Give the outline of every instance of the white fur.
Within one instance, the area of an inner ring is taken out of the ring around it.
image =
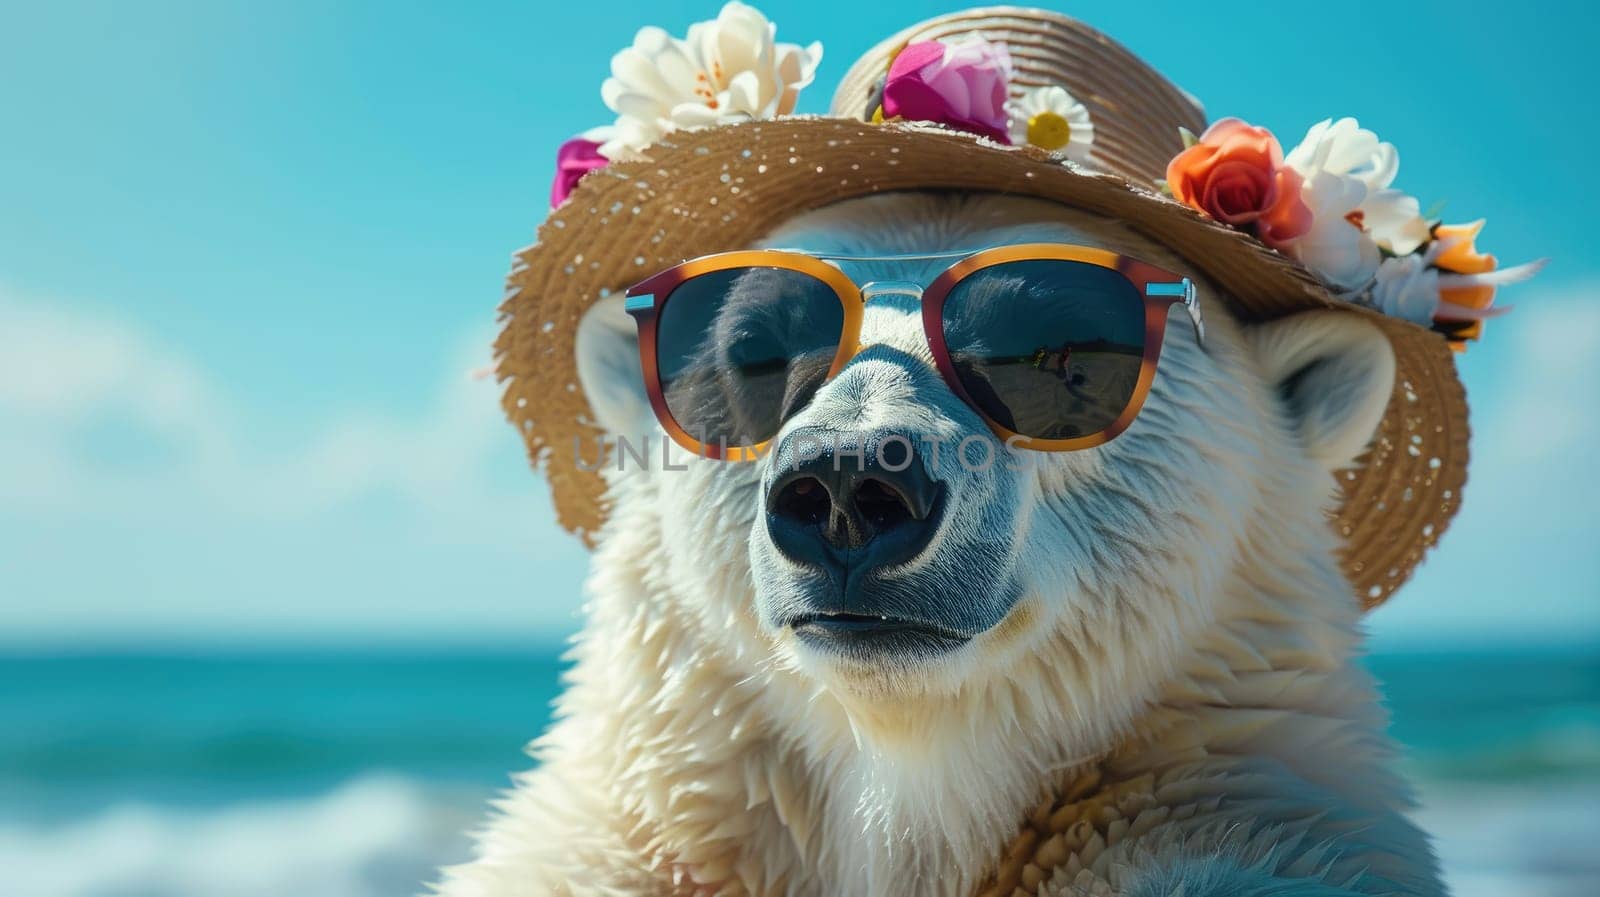
[[[1208,318],[1204,350],[1181,314],[1173,315],[1152,396],[1130,430],[1099,449],[1057,454],[1023,453],[985,480],[952,481],[957,507],[935,547],[998,533],[1003,571],[1022,587],[1005,620],[949,655],[874,670],[815,652],[764,624],[755,597],[789,575],[766,541],[761,512],[763,467],[675,456],[689,469],[609,472],[611,509],[588,583],[587,616],[554,725],[533,746],[539,766],[521,775],[480,836],[477,859],[447,872],[438,892],[449,897],[532,895],[753,894],[801,897],[967,895],[988,874],[1025,815],[1065,778],[1090,767],[1121,781],[1151,775],[1149,811],[1044,882],[1044,894],[1217,895],[1443,894],[1426,838],[1403,819],[1410,792],[1387,768],[1392,751],[1372,680],[1357,664],[1360,611],[1334,559],[1336,543],[1325,516],[1333,486],[1329,471],[1350,463],[1371,436],[1394,378],[1388,344],[1370,323],[1324,312],[1250,328],[1231,320],[1213,285],[1198,277]],[[926,251],[1041,240],[1099,244],[1181,272],[1183,262],[1122,225],[1042,202],[1013,198],[886,195],[842,204],[792,221],[768,245],[877,251]],[[864,343],[898,347],[902,355],[864,356],[827,386],[799,417],[853,413],[958,435],[980,426],[963,406],[939,400],[914,307],[887,302],[868,315]],[[663,435],[648,417],[615,300],[597,307],[580,332],[581,374],[599,420],[615,433]],[[925,279],[929,270],[901,264],[901,270],[850,273]]]

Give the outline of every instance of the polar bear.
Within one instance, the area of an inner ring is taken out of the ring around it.
[[[1373,436],[1394,382],[1395,360],[1384,336],[1358,315],[1322,310],[1249,326],[1232,318],[1216,287],[1180,258],[1118,222],[1041,200],[988,194],[901,193],[853,199],[791,218],[761,245],[863,255],[933,252],[1040,241],[1099,246],[1186,273],[1198,283],[1205,317],[1204,345],[1183,314],[1171,316],[1152,394],[1130,429],[1102,447],[1065,453],[1011,452],[936,374],[914,296],[884,295],[867,305],[861,352],[790,415],[770,454],[751,464],[696,459],[674,449],[674,464],[607,466],[611,515],[594,554],[584,622],[553,726],[532,747],[538,767],[520,776],[478,838],[476,859],[446,871],[436,890],[446,897],[533,895],[788,895],[792,897],[963,897],[970,894],[1271,895],[1444,894],[1427,837],[1405,819],[1410,790],[1388,767],[1393,753],[1374,682],[1358,663],[1361,611],[1335,558],[1331,472],[1352,464]],[[896,614],[924,624],[905,638],[869,640],[828,634],[806,600],[808,571],[776,546],[787,438],[817,430],[979,440],[1006,462],[983,466],[917,452],[916,475],[939,490],[943,507],[912,558],[886,566],[876,587]],[[578,328],[578,369],[595,416],[612,433],[662,436],[645,396],[634,329],[616,296],[596,304]],[[855,280],[928,281],[946,262],[894,260],[845,265]]]

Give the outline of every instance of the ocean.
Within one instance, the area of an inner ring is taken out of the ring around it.
[[[468,858],[467,830],[483,817],[488,799],[528,762],[521,748],[545,725],[561,667],[558,650],[421,652],[322,648],[171,653],[104,652],[0,657],[0,863],[4,897],[398,897],[417,893],[439,866]],[[1422,791],[1418,821],[1435,834],[1446,873],[1458,897],[1594,897],[1600,890],[1600,647],[1378,654],[1368,660],[1385,685],[1407,769]]]

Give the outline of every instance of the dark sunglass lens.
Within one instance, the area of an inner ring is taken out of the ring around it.
[[[711,272],[685,281],[666,298],[657,323],[658,372],[667,407],[680,428],[710,448],[748,446],[772,438],[789,415],[807,403],[830,369],[843,329],[843,307],[831,286],[808,274],[782,268],[752,267]]]
[[[964,278],[948,293],[943,309],[944,336],[959,380],[974,403],[999,424],[1025,436],[1044,439],[1070,439],[1105,431],[1121,414],[1134,396],[1144,352],[1144,303],[1131,282],[1117,271],[1084,262],[1056,260],[1026,260],[993,265]]]

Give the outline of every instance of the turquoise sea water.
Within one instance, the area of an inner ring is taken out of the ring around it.
[[[466,858],[463,831],[481,815],[486,798],[527,762],[520,748],[545,725],[561,666],[554,648],[511,652],[414,653],[335,650],[168,654],[108,653],[0,658],[0,862],[19,897],[209,897],[256,895],[350,897],[413,893],[436,865]],[[1600,648],[1383,654],[1369,660],[1386,688],[1407,769],[1421,786],[1423,824],[1439,835],[1441,855],[1459,894],[1600,894],[1600,861],[1591,847],[1600,837]]]

